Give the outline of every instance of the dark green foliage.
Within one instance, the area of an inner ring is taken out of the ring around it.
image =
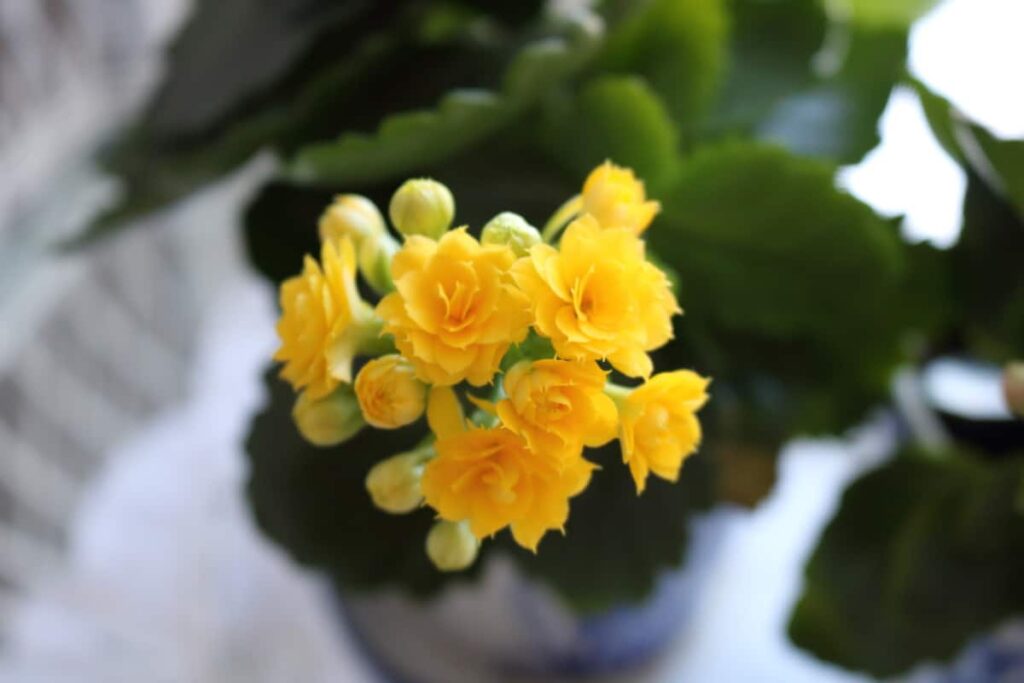
[[[823,659],[877,676],[889,676],[903,672],[922,660],[949,660],[976,634],[992,629],[1003,620],[1024,611],[1024,518],[1013,507],[1024,470],[1022,458],[990,464],[968,453],[947,453],[932,456],[904,451],[889,464],[862,477],[846,491],[836,517],[830,522],[806,569],[805,588],[788,628],[796,644]]]

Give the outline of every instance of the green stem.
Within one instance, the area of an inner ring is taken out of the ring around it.
[[[552,216],[545,225],[541,234],[543,240],[547,243],[552,243],[560,230],[571,219],[581,211],[583,203],[582,195],[576,195],[565,202]]]

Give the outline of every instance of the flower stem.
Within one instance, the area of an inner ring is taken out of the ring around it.
[[[543,240],[547,243],[552,243],[560,230],[569,220],[579,213],[582,207],[582,195],[576,195],[565,202],[551,217],[545,225],[541,234]]]

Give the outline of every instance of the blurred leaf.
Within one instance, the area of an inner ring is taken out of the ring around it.
[[[395,114],[383,120],[375,134],[346,133],[336,141],[311,145],[301,149],[286,173],[297,182],[312,184],[355,184],[372,182],[402,174],[408,174],[455,155],[487,137],[520,115],[553,86],[576,71],[588,58],[599,37],[584,22],[566,27],[567,36],[546,38],[527,45],[508,67],[501,92],[478,90],[453,92],[444,97],[436,109]]]
[[[903,248],[895,230],[864,205],[835,187],[832,167],[762,144],[736,142],[707,147],[688,159],[673,190],[662,195],[664,211],[646,235],[654,250],[680,274],[680,302],[686,312],[677,325],[677,340],[664,351],[669,367],[698,359],[700,369],[716,378],[716,407],[735,438],[754,435],[766,445],[795,431],[840,430],[863,416],[864,409],[886,396],[889,374],[902,353],[898,342],[904,327],[892,317],[889,303],[897,300],[904,267]],[[671,357],[687,345],[691,347],[686,355]]]
[[[813,58],[824,42],[827,23],[826,16],[818,0],[733,0],[732,5],[733,22],[730,58],[723,87],[715,110],[706,123],[712,133],[732,131],[752,131],[760,120],[781,100],[812,84],[815,78],[811,68]]]
[[[781,337],[810,333],[838,341],[852,341],[845,335],[873,317],[880,295],[890,292],[901,267],[900,243],[895,232],[866,206],[834,186],[832,167],[765,145],[738,142],[706,147],[689,159],[673,190],[663,198],[664,213],[647,235],[660,254],[680,272],[688,302],[731,328],[754,330]]]
[[[912,79],[911,83],[919,96],[932,132],[943,147],[952,157],[978,174],[989,185],[1008,199],[1022,218],[1024,218],[1024,140],[1005,140],[997,138],[981,126],[969,120],[947,100],[931,91],[920,81]]]
[[[850,21],[861,26],[877,28],[895,28],[906,29],[919,17],[924,14],[936,4],[938,0],[845,0],[841,7],[850,13]]]
[[[225,117],[241,103],[281,78],[311,45],[318,35],[334,25],[357,21],[367,14],[372,3],[364,0],[342,4],[321,0],[222,0],[215,2],[198,2],[192,15],[170,49],[167,74],[149,108],[147,123],[155,136],[166,139],[191,135]]]
[[[958,324],[965,332],[970,353],[995,362],[1006,362],[1021,354],[1024,344],[1024,220],[977,175],[970,174],[964,205],[964,224],[960,241],[951,251],[956,287],[952,294],[958,306]]]
[[[639,74],[647,80],[665,103],[678,125],[693,125],[700,114],[705,111],[718,87],[727,58],[729,18],[724,0],[646,0],[613,29],[599,63],[600,70],[626,75]]]
[[[356,129],[372,125],[389,112],[421,106],[453,88],[494,82],[508,37],[500,31],[479,31],[479,21],[450,27],[442,38],[420,34],[433,12],[444,12],[448,6],[407,0],[403,2],[354,3],[345,9],[319,14],[322,24],[309,30],[305,47],[287,52],[293,56],[287,67],[265,74],[260,87],[238,97],[222,116],[188,119],[191,127],[185,128],[185,119],[175,119],[175,126],[163,123],[162,108],[151,104],[134,129],[116,143],[104,164],[125,183],[121,201],[96,219],[79,241],[85,242],[113,231],[130,219],[156,210],[229,172],[264,147],[288,155],[299,146],[337,134],[340,129]],[[218,27],[202,27],[203,36],[231,26],[231,36],[204,46],[191,41],[169,67],[167,85],[186,108],[193,103],[182,89],[192,81],[178,74],[178,68],[189,74],[195,63],[214,61],[224,41],[242,42],[251,50],[247,35],[234,31],[232,22],[219,21]],[[191,25],[213,21],[205,11],[193,18]],[[154,101],[159,102],[168,97],[161,88]],[[284,23],[277,30],[288,31]]]
[[[424,423],[393,431],[364,429],[357,437],[336,448],[322,449],[308,444],[299,435],[289,416],[295,396],[288,386],[268,373],[269,404],[254,419],[246,442],[250,471],[247,489],[253,513],[262,532],[286,550],[296,562],[324,571],[344,588],[365,590],[390,587],[428,596],[449,581],[470,581],[476,570],[457,575],[438,572],[429,561],[424,550],[424,540],[435,519],[433,513],[426,508],[407,515],[393,516],[374,508],[363,485],[368,469],[379,459],[409,449],[418,443],[426,431]]]
[[[856,481],[844,494],[839,511],[827,527],[806,568],[804,592],[793,613],[788,632],[795,643],[816,656],[849,669],[865,671],[875,676],[895,676],[923,660],[949,660],[972,638],[996,627],[1001,621],[1024,610],[1024,518],[1014,512],[1014,499],[1024,467],[1021,457],[993,464],[975,460],[969,454],[949,453],[937,458],[904,451],[892,462]]]
[[[656,193],[678,173],[680,158],[678,132],[662,102],[643,80],[634,77],[604,76],[592,80],[584,86],[574,100],[551,108],[546,135],[549,147],[560,152],[557,156],[581,180],[595,167],[607,159],[632,168],[645,180],[649,192]]]
[[[827,158],[840,163],[855,163],[880,142],[878,122],[888,102],[892,89],[904,74],[906,55],[906,35],[905,31],[869,29],[860,27],[833,25],[832,37],[825,52],[827,58],[819,56],[817,62],[836,61],[834,68],[818,78],[810,87],[783,100],[760,123],[757,132],[759,138],[780,143],[797,153]]]
[[[678,483],[672,484],[656,479],[650,481],[644,494],[638,497],[617,445],[613,444],[600,449],[586,450],[586,457],[601,465],[587,490],[571,501],[571,512],[565,535],[547,534],[535,555],[515,546],[508,534],[500,534],[497,540],[527,573],[552,586],[578,612],[591,613],[642,600],[648,596],[659,576],[685,562],[688,527],[694,514],[711,506],[711,472],[709,459],[701,453],[686,460]]]

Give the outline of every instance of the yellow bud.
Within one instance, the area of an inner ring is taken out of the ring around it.
[[[359,248],[357,257],[360,270],[366,280],[374,290],[381,294],[389,293],[394,289],[394,285],[391,273],[391,262],[396,252],[401,248],[390,234],[384,233],[374,238],[364,240]]]
[[[382,429],[395,429],[416,421],[424,413],[427,386],[417,378],[415,370],[411,363],[398,354],[389,354],[367,362],[357,375],[354,386],[357,398],[365,420],[373,426]]]
[[[396,191],[391,200],[388,213],[395,228],[405,236],[421,235],[438,240],[451,226],[455,212],[455,204],[453,196],[446,186],[434,179],[409,179]]]
[[[292,415],[298,430],[306,440],[317,446],[325,447],[340,444],[353,436],[366,424],[351,386],[342,383],[334,392],[321,399],[311,399],[306,391],[300,394],[293,408]]]
[[[472,532],[466,522],[458,522],[442,521],[435,524],[428,534],[426,541],[426,552],[433,563],[439,570],[447,572],[464,570],[476,560],[479,548],[479,542]]]
[[[391,514],[402,514],[410,512],[419,507],[423,498],[420,484],[426,457],[425,452],[415,451],[394,456],[377,463],[368,473],[365,484],[375,506]]]
[[[338,195],[333,202],[323,213],[319,222],[319,232],[321,241],[336,240],[346,236],[350,237],[358,248],[364,241],[383,235],[387,232],[383,217],[374,203],[366,197],[354,194]]]
[[[525,256],[532,246],[541,242],[540,233],[521,216],[512,212],[503,212],[493,218],[484,226],[481,237],[481,243],[487,245],[493,244],[509,246],[517,257]]]
[[[1007,404],[1011,411],[1024,419],[1024,362],[1014,362],[1007,365],[1003,374],[1003,388]]]

